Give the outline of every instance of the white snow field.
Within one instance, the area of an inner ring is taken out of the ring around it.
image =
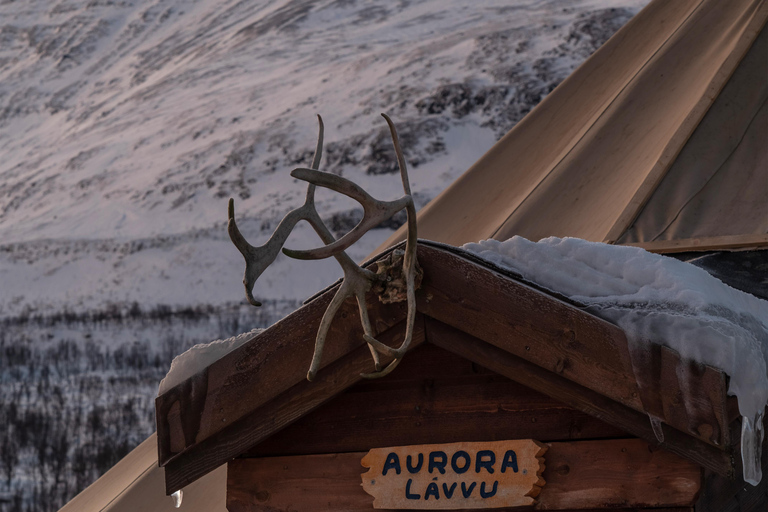
[[[728,393],[737,397],[742,417],[742,455],[745,481],[757,486],[762,476],[760,460],[763,435],[763,417],[768,398],[768,302],[725,285],[702,269],[676,259],[650,253],[640,248],[602,244],[571,238],[548,238],[535,242],[516,236],[506,241],[487,240],[462,246],[489,261],[520,274],[524,279],[585,305],[587,310],[620,326],[627,334],[633,366],[645,361],[649,342],[665,345],[679,352],[682,357],[719,368],[731,377]],[[641,387],[648,376],[635,372]],[[651,418],[658,437],[661,431],[656,418]]]
[[[242,259],[225,235],[226,199],[234,196],[240,226],[253,245],[265,240],[285,213],[301,204],[306,186],[288,176],[292,168],[308,165],[316,141],[316,112],[325,118],[326,142],[321,169],[344,175],[382,199],[402,194],[391,144],[380,111],[390,114],[399,130],[418,207],[424,204],[464,171],[504,133],[648,1],[644,0],[480,0],[469,3],[455,0],[380,2],[357,0],[283,0],[261,1],[207,0],[27,0],[0,4],[0,316],[59,310],[87,311],[110,302],[191,306],[241,300]],[[257,298],[302,299],[341,276],[334,260],[296,263],[281,257],[256,285]],[[361,213],[358,204],[325,190],[318,194],[319,211],[337,233],[353,225]],[[361,260],[390,234],[390,229],[379,229],[351,249],[350,255]],[[288,247],[316,246],[315,232],[305,227],[297,229]]]

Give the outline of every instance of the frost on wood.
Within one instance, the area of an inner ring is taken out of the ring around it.
[[[254,329],[248,332],[223,340],[218,340],[205,344],[198,344],[173,359],[169,372],[159,385],[158,396],[164,393],[202,370],[260,333],[263,329]]]
[[[737,397],[742,418],[742,442],[741,447],[745,481],[755,486],[761,479],[760,453],[763,437],[763,416],[768,397],[768,302],[727,286],[698,267],[671,258],[649,253],[639,248],[609,245],[570,238],[547,238],[536,243],[517,236],[503,242],[490,240],[467,244],[463,248],[489,261],[518,273],[525,279],[584,304],[587,310],[620,326],[627,334],[632,362],[641,392],[650,377],[637,371],[649,357],[651,343],[663,345],[678,351],[681,357],[721,369],[730,377],[728,393]],[[683,383],[690,380],[681,375]]]

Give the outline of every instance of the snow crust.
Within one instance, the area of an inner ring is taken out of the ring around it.
[[[159,385],[158,396],[164,393],[205,368],[259,334],[264,329],[254,329],[250,331],[234,336],[225,340],[218,340],[205,344],[198,344],[174,358],[168,373]]]
[[[404,2],[317,0],[132,0],[128,1],[28,0],[0,3],[0,263],[0,317],[67,308],[80,312],[103,307],[104,303],[187,306],[242,300],[242,259],[226,235],[227,199],[234,196],[241,230],[255,246],[265,242],[286,212],[303,204],[307,186],[290,177],[291,168],[309,165],[317,136],[316,113],[324,116],[326,145],[321,169],[345,176],[383,200],[403,194],[385,124],[378,114],[385,111],[395,120],[410,168],[411,185],[418,208],[440,193],[648,0],[475,0],[423,0]],[[281,256],[256,285],[259,299],[302,299],[342,276],[335,261],[297,262]],[[361,206],[339,195],[318,189],[317,208],[336,234],[362,217]],[[351,258],[361,260],[390,235],[391,229],[376,229],[352,248]],[[286,246],[299,249],[318,246],[318,239],[312,228],[297,229]]]
[[[730,376],[729,394],[737,397],[742,418],[742,452],[745,480],[755,486],[760,480],[760,449],[763,437],[762,418],[768,399],[768,302],[725,285],[702,269],[675,259],[650,253],[640,248],[609,245],[572,238],[548,238],[535,242],[516,236],[506,241],[487,240],[466,244],[463,248],[489,261],[520,274],[523,278],[585,305],[587,310],[620,326],[628,337],[632,361],[641,391],[648,379],[636,370],[648,358],[651,343],[667,346],[679,352],[682,357],[719,368]],[[683,375],[683,387],[687,380]]]

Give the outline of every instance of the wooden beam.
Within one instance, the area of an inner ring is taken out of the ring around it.
[[[742,474],[742,463],[740,455],[735,456],[735,478],[727,479],[711,471],[705,471],[703,489],[695,508],[696,512],[765,512],[768,508],[768,435],[763,440],[761,459],[762,463],[762,479],[757,486],[753,486],[743,481]],[[741,419],[732,422],[731,432],[739,432],[741,428]],[[735,444],[739,442],[739,436],[732,435]],[[768,416],[764,421],[764,432],[768,425]],[[734,452],[738,454],[739,446],[733,445]]]
[[[312,356],[319,322],[337,287],[333,287],[314,300],[264,331],[254,341],[244,344],[212,364],[196,375],[156,398],[156,417],[158,436],[159,463],[162,467],[188,448],[209,438],[232,423],[249,415],[277,396],[305,379]],[[323,357],[323,366],[338,359],[364,345],[357,305],[354,300],[347,300],[337,313],[328,334]],[[369,314],[376,334],[386,331],[403,320],[406,315],[406,303],[384,305],[372,294],[368,301]],[[372,371],[371,364],[366,371]]]
[[[418,299],[419,311],[429,316],[581,385],[603,394],[638,411],[643,410],[632,368],[626,338],[622,330],[616,326],[583,311],[574,306],[513,279],[499,274],[461,256],[429,246],[419,246],[418,258],[424,270],[423,290]]]
[[[425,318],[428,341],[498,373],[598,418],[652,443],[657,444],[654,432],[646,415],[590,389],[576,384],[563,377],[456,329],[430,318]],[[730,453],[712,446],[667,425],[662,425],[665,439],[661,446],[721,475],[732,478],[734,474],[733,458]]]
[[[651,252],[662,254],[669,253],[726,250],[741,250],[754,249],[768,247],[768,234],[754,234],[750,235],[740,235],[696,238],[668,240],[662,240],[650,242],[644,242],[621,244],[622,245],[639,247]]]
[[[264,405],[234,422],[228,422],[227,426],[204,440],[195,444],[170,460],[165,467],[166,493],[170,494],[201,477],[212,470],[251,448],[310,412],[362,379],[359,373],[371,371],[371,357],[367,345],[362,345],[325,367],[312,382],[302,380]],[[402,323],[381,334],[379,340],[385,343],[400,343],[406,323]],[[413,349],[419,347],[425,340],[422,315],[417,315],[412,344]],[[382,358],[382,362],[389,362],[388,358]]]
[[[726,391],[727,386],[725,373],[713,367],[682,359],[679,353],[666,347],[660,347],[660,367],[657,392],[662,404],[662,418],[669,424],[715,446],[726,447],[730,445],[730,429],[722,427],[730,424]]]
[[[701,472],[698,466],[666,451],[652,448],[646,442],[636,439],[609,440],[550,443],[545,458],[546,469],[542,475],[546,483],[538,497],[537,510],[557,510],[626,507],[690,507],[697,497],[701,483]],[[371,510],[373,498],[361,489],[361,474],[366,470],[359,464],[365,452],[317,455],[237,459],[228,464],[227,507],[230,512],[283,511],[300,510],[304,512],[337,511],[359,512]]]
[[[658,355],[643,372],[664,377],[653,381],[657,386],[647,386],[641,395],[631,363],[627,339],[619,327],[585,312],[573,305],[482,266],[466,257],[430,246],[419,246],[419,260],[425,270],[422,293],[418,295],[419,311],[534,364],[640,412],[650,412],[675,428],[721,449],[728,445],[728,422],[725,376],[722,371],[682,361],[677,353],[657,346]],[[688,382],[678,382],[677,369],[686,366]]]
[[[416,352],[407,356],[394,373],[384,379],[359,382],[326,404],[254,447],[244,457],[313,454],[362,451],[377,447],[404,445],[533,438],[543,441],[628,437],[624,431],[540,393],[431,344],[426,344]]]

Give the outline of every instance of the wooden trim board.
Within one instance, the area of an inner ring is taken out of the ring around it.
[[[654,444],[659,444],[647,416],[587,388],[581,387],[554,373],[545,370],[469,335],[433,319],[426,319],[427,338],[432,343],[540,392],[552,397]],[[665,441],[659,445],[666,449],[728,478],[734,477],[734,459],[730,453],[707,444],[666,425],[662,425]]]
[[[542,476],[546,482],[541,490],[535,510],[560,510],[611,507],[690,507],[696,501],[701,485],[701,470],[697,465],[663,450],[655,449],[640,439],[609,440],[550,443],[545,458],[546,468]],[[339,511],[352,512],[372,510],[373,498],[360,487],[361,475],[365,470],[360,463],[365,452],[243,459],[237,459],[228,463],[227,492],[227,507],[230,512],[249,512],[264,511],[277,512],[299,510],[303,512]]]

